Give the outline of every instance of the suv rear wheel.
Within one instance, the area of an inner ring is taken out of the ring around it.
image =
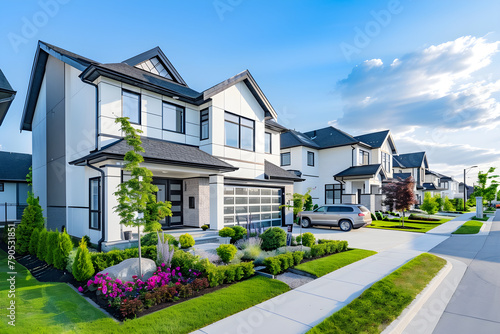
[[[346,220],[342,220],[339,222],[339,226],[342,231],[347,232],[351,230],[352,229],[352,225],[350,221]]]
[[[311,227],[311,222],[309,218],[303,218],[302,221],[302,227],[307,228]]]

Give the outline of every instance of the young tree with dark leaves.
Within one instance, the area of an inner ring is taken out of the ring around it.
[[[385,196],[386,196],[383,202],[384,205],[390,206],[391,211],[400,211],[403,213],[402,222],[402,226],[404,226],[405,212],[410,209],[413,205],[417,203],[415,196],[414,190],[415,182],[411,176],[404,180],[400,178],[383,186],[382,191]]]

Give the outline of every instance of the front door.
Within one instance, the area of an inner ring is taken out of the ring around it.
[[[171,210],[172,212],[172,217],[166,217],[162,220],[160,222],[163,228],[166,228],[175,226],[179,226],[183,224],[182,213],[182,180],[168,179],[155,179],[153,183],[158,187],[157,201],[170,201],[172,204]]]

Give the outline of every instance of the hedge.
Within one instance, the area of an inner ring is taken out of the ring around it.
[[[207,275],[210,286],[213,287],[226,283],[229,283],[241,280],[242,279],[251,277],[255,273],[254,266],[252,262],[242,262],[238,264],[233,264],[221,266],[217,266],[213,265],[207,267]]]
[[[280,274],[289,268],[299,264],[302,260],[304,256],[304,251],[296,251],[294,252],[286,253],[271,257],[269,257],[264,260],[264,264],[269,272],[274,275]]]
[[[311,253],[312,257],[319,257],[328,254],[332,254],[340,252],[346,251],[348,247],[348,242],[346,241],[329,240],[323,239],[319,239],[318,244],[311,246]]]

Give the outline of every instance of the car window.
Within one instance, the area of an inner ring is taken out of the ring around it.
[[[330,212],[340,212],[340,207],[334,206],[330,206],[327,211]]]
[[[325,212],[325,207],[320,207],[315,210],[313,211],[316,212]]]
[[[359,209],[363,212],[369,212],[369,211],[366,207],[362,206],[358,206]]]
[[[340,211],[343,212],[352,212],[354,211],[352,207],[340,207]]]

